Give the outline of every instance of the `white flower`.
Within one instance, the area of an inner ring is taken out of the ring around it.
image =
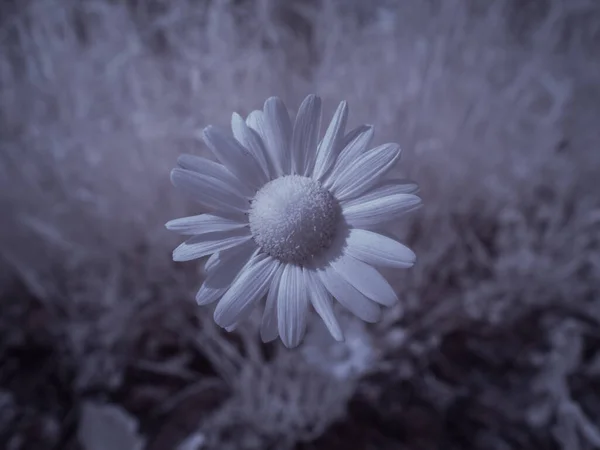
[[[167,222],[166,228],[192,237],[173,251],[173,260],[186,261],[211,255],[206,264],[207,276],[196,297],[199,306],[218,301],[213,318],[219,326],[232,330],[266,296],[266,301],[260,332],[264,342],[280,338],[287,347],[295,347],[302,341],[311,304],[336,340],[343,340],[343,332],[334,314],[333,298],[363,321],[376,322],[380,317],[380,305],[391,306],[397,301],[396,293],[374,266],[401,268],[412,267],[416,255],[406,246],[373,230],[420,205],[420,198],[414,195],[418,187],[411,182],[383,179],[401,156],[398,144],[385,144],[367,151],[373,136],[372,126],[361,126],[345,134],[348,109],[346,102],[341,102],[320,143],[321,100],[312,94],[303,101],[293,125],[282,101],[274,96],[267,100],[262,111],[253,111],[246,120],[234,113],[232,119],[233,136],[213,126],[203,129],[203,139],[221,164],[198,156],[182,155],[171,175],[172,183],[212,212]]]

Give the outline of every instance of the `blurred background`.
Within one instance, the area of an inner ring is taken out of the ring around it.
[[[0,19],[0,448],[33,450],[368,449],[420,450],[599,449],[600,442],[600,1],[589,0],[1,0]],[[412,270],[386,272],[402,300],[379,324],[367,325],[343,316],[347,342],[334,344],[318,320],[312,322],[304,344],[295,351],[260,343],[255,317],[233,334],[225,333],[213,324],[211,307],[197,308],[193,296],[203,280],[202,263],[172,263],[170,253],[181,239],[163,228],[167,220],[201,212],[172,189],[168,177],[179,153],[208,154],[195,132],[208,124],[228,125],[233,111],[246,115],[273,94],[282,97],[293,114],[306,94],[315,92],[323,98],[326,122],[341,99],[350,102],[350,125],[375,124],[377,145],[392,140],[404,148],[399,174],[419,182],[425,207],[396,224],[393,231],[417,252],[418,262]]]

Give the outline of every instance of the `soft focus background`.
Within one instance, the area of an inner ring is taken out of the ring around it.
[[[389,449],[423,450],[600,449],[600,1],[586,0],[1,0],[0,21],[0,447],[10,450]],[[345,317],[346,343],[335,345],[315,319],[303,346],[291,352],[277,344],[261,345],[254,319],[233,334],[222,333],[212,322],[211,308],[196,308],[193,297],[203,278],[201,262],[173,264],[170,252],[182,239],[163,229],[166,220],[201,212],[169,186],[169,173],[180,153],[207,154],[195,133],[208,123],[228,125],[233,110],[245,115],[273,94],[282,97],[294,113],[305,94],[321,94],[327,122],[341,99],[350,101],[350,126],[369,122],[376,126],[376,144],[395,140],[405,149],[398,173],[419,182],[425,206],[396,225],[394,232],[414,248],[420,260],[412,270],[386,273],[401,296],[401,304],[389,310],[381,324],[367,326]]]

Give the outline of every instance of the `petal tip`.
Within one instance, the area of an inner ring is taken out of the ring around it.
[[[273,342],[279,336],[272,336],[265,333],[261,331],[260,333],[261,341],[266,344],[267,343]]]
[[[343,332],[340,328],[339,332],[334,333],[330,333],[334,340],[338,342],[345,342],[345,337]]]
[[[294,349],[298,347],[302,341],[302,339],[297,340],[295,339],[291,341],[282,339],[282,341],[285,347],[290,350]]]
[[[177,180],[179,177],[183,169],[179,168],[175,168],[171,170],[170,175],[170,180],[173,185],[176,186]]]
[[[270,105],[274,103],[279,103],[283,101],[277,96],[272,96],[268,98],[267,98],[264,103],[264,108],[266,109],[268,105]]]
[[[317,94],[313,93],[306,96],[305,101],[318,102],[319,104],[321,103],[321,99]]]
[[[213,314],[213,319],[216,324],[222,328],[230,327],[233,323],[233,321],[229,321],[227,322],[222,319],[224,319],[223,315],[222,303],[219,303],[215,309],[214,313]]]
[[[214,125],[209,125],[202,129],[201,135],[206,142],[207,138],[209,140],[214,133],[215,133],[216,129]]]
[[[412,254],[408,259],[407,263],[408,267],[409,268],[413,267],[416,263],[417,261],[417,257],[415,253],[413,251]]]

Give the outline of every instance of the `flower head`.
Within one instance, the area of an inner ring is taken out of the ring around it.
[[[269,341],[280,337],[287,347],[296,347],[303,338],[311,304],[335,339],[343,341],[343,333],[333,309],[333,299],[364,321],[375,322],[380,318],[380,305],[391,306],[398,300],[395,292],[375,267],[408,268],[415,263],[415,254],[404,245],[375,231],[421,203],[414,183],[384,178],[401,156],[398,144],[385,144],[369,150],[374,128],[364,125],[345,133],[348,110],[346,102],[341,102],[320,142],[321,102],[318,96],[310,95],[302,102],[293,125],[282,101],[275,97],[267,99],[262,110],[253,111],[246,120],[234,113],[232,119],[233,136],[211,125],[203,130],[203,138],[219,163],[198,156],[182,155],[171,175],[172,183],[208,209],[210,213],[169,221],[166,228],[192,237],[174,250],[173,257],[175,261],[186,261],[210,255],[206,263],[207,276],[195,298],[200,306],[219,301],[213,316],[220,327],[231,329],[248,316],[262,299],[266,298],[261,328],[262,340]]]

